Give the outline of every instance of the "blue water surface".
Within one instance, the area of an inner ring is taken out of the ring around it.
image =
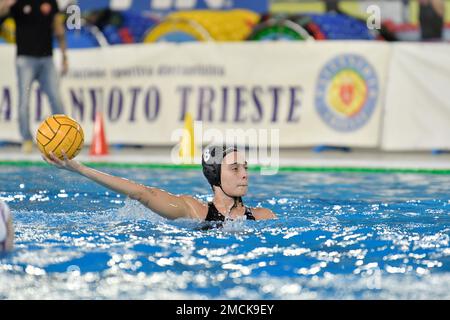
[[[252,171],[248,196],[244,200],[246,205],[268,207],[278,214],[278,219],[266,221],[239,221],[227,223],[223,229],[199,230],[200,222],[186,219],[171,221],[162,218],[136,202],[112,192],[78,175],[48,167],[20,167],[0,166],[0,198],[8,203],[14,215],[15,231],[15,249],[12,253],[0,256],[0,299],[450,299],[450,175],[358,173],[282,173],[272,176],[264,176]],[[191,194],[205,202],[211,197],[211,190],[199,170],[109,169],[103,171],[178,194]]]

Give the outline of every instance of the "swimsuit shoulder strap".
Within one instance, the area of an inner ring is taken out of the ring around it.
[[[213,202],[209,202],[208,204],[208,208],[207,217],[206,215],[205,221],[225,221],[225,217],[223,214],[218,211]],[[246,206],[245,207],[245,211],[244,215],[245,215],[247,220],[256,220],[250,208]]]
[[[250,208],[246,206],[245,207],[245,215],[248,221],[249,220],[256,220]]]
[[[224,221],[225,219],[225,217],[218,211],[213,202],[209,202],[208,205],[208,210],[207,215],[205,219],[205,221]]]

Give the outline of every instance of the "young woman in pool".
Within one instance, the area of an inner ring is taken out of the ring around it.
[[[12,250],[14,242],[14,233],[13,222],[10,210],[7,204],[0,200],[0,253]]]
[[[169,219],[186,218],[198,219],[206,221],[219,221],[232,220],[244,217],[248,220],[259,220],[277,218],[271,210],[264,208],[249,208],[243,205],[242,197],[247,193],[248,185],[247,163],[242,152],[235,147],[218,146],[206,147],[202,156],[203,173],[213,189],[214,195],[213,201],[207,204],[187,195],[175,195],[157,188],[144,186],[123,178],[117,177],[89,168],[74,160],[69,160],[63,152],[65,159],[61,160],[52,154],[48,157],[42,157],[45,161],[61,169],[65,169],[79,174],[114,191],[125,195],[139,202],[161,216]]]

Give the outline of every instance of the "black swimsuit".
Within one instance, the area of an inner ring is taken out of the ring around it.
[[[209,202],[208,205],[208,212],[205,221],[225,221],[225,216],[221,213],[218,211],[213,202]],[[249,208],[245,206],[245,211],[244,215],[245,215],[247,220],[256,220],[253,214]]]

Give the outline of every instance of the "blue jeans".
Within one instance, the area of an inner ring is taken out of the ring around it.
[[[31,87],[34,80],[38,80],[41,90],[47,95],[51,108],[52,114],[64,114],[64,110],[58,89],[58,79],[52,56],[46,57],[18,56],[16,59],[16,63],[18,84],[19,106],[19,119],[20,133],[23,140],[32,140],[32,135],[30,131],[30,116],[29,99],[31,91]]]

